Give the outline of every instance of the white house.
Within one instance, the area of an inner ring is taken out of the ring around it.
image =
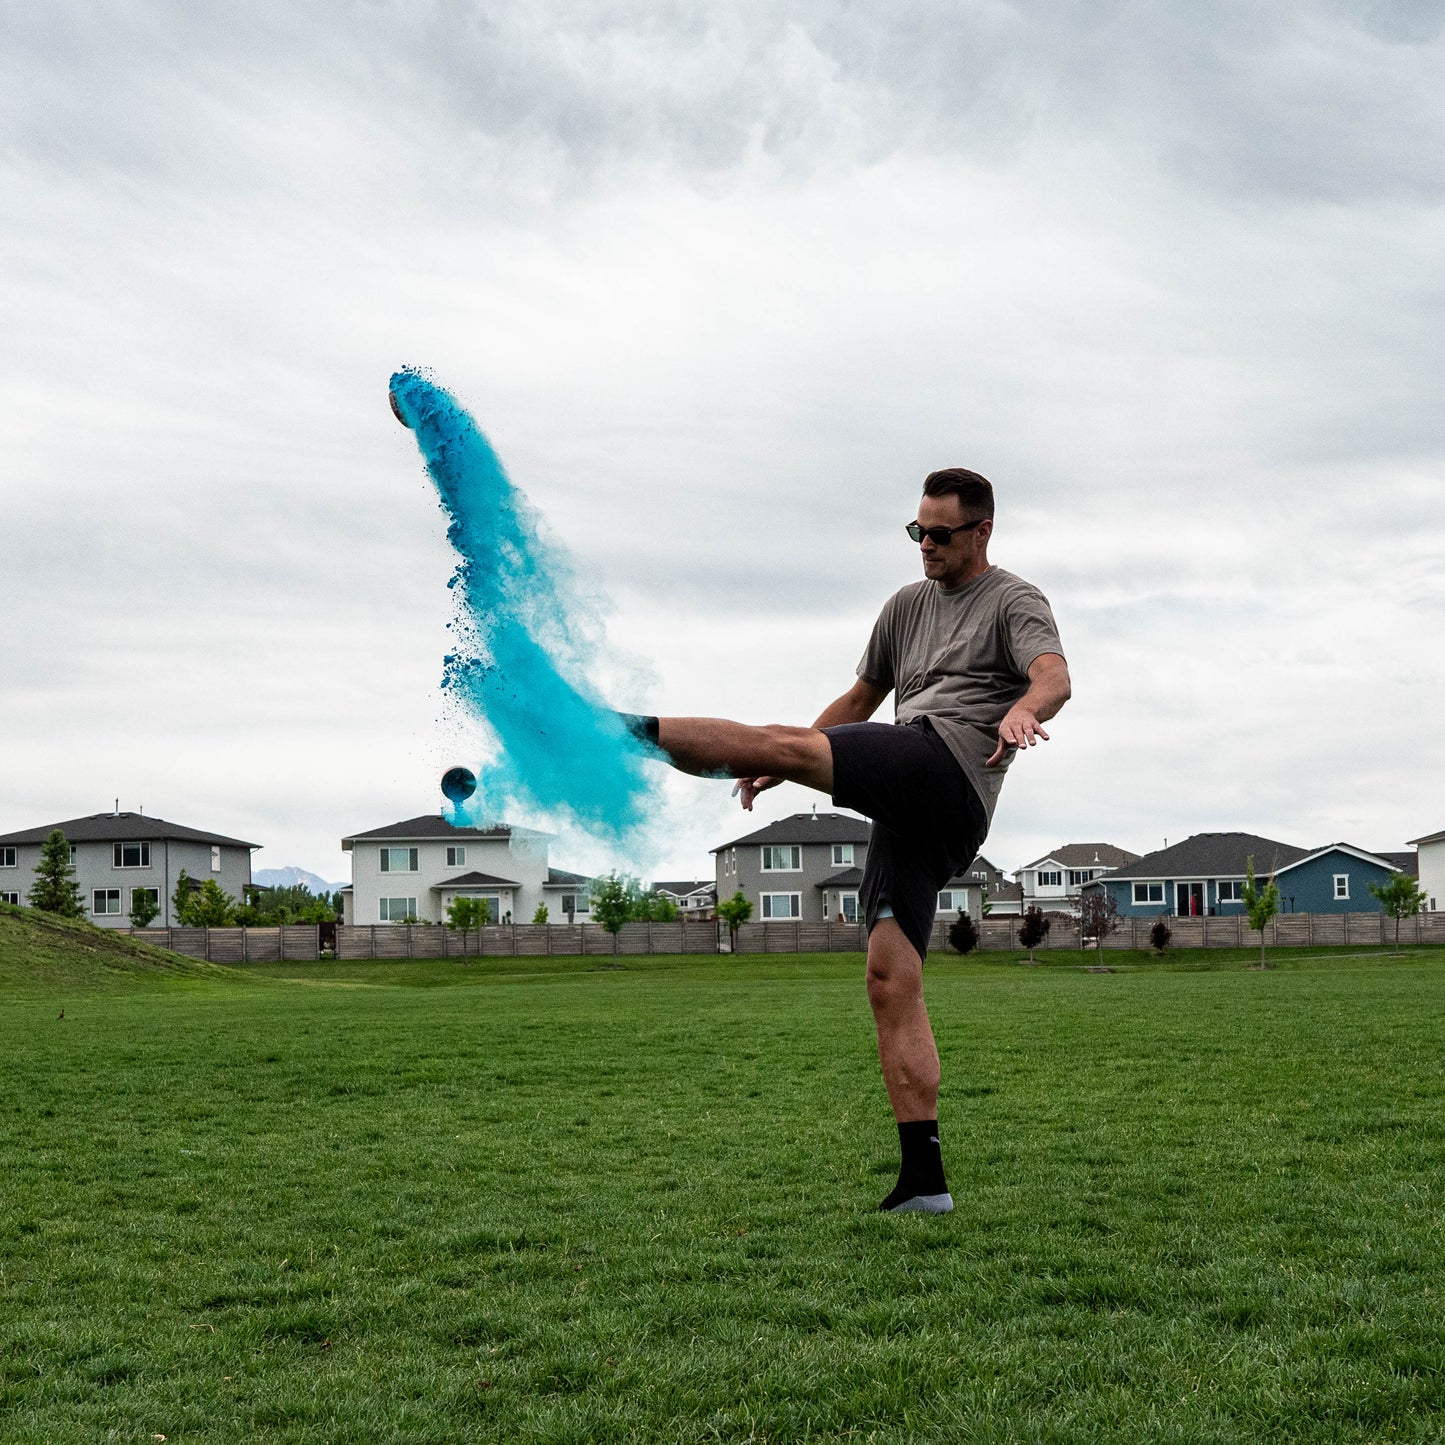
[[[1079,912],[1081,891],[1085,885],[1119,868],[1138,861],[1139,855],[1106,843],[1065,844],[1016,871],[1015,876],[1021,884],[1023,907],[1036,906],[1044,910]]]
[[[42,844],[56,828],[64,834],[89,921],[101,927],[127,927],[135,893],[148,891],[158,906],[155,927],[172,925],[172,898],[182,870],[195,885],[214,878],[225,892],[238,900],[251,880],[251,852],[260,845],[134,812],[116,810],[9,833],[0,838],[0,902],[23,905],[34,882]]]
[[[1425,908],[1434,911],[1445,908],[1445,830],[1410,841],[1417,850],[1419,886],[1426,896]]]
[[[669,900],[677,907],[680,918],[705,920],[711,916],[718,900],[713,882],[705,879],[654,881],[652,891]]]
[[[549,923],[584,922],[590,920],[590,878],[548,866],[548,848],[552,835],[506,824],[484,829],[452,826],[442,816],[430,813],[342,838],[342,849],[352,854],[352,885],[341,890],[344,924],[445,922],[450,903],[458,897],[487,899],[493,923],[531,923],[539,906],[546,905]]]

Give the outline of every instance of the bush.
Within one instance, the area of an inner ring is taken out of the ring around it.
[[[1031,963],[1035,948],[1044,942],[1051,928],[1051,922],[1037,906],[1032,906],[1024,912],[1021,926],[1018,931],[1018,938],[1021,945],[1029,949]]]
[[[960,910],[957,919],[948,929],[948,943],[958,954],[967,954],[977,947],[979,940],[979,930],[966,911]]]
[[[1155,922],[1150,931],[1151,943],[1156,953],[1161,954],[1166,950],[1172,936],[1172,931],[1162,914]]]

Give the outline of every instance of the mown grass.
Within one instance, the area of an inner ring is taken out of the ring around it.
[[[875,1215],[897,1161],[855,958],[502,960],[278,966],[230,980],[64,993],[13,994],[0,1017],[0,1437],[9,1440],[527,1441],[1434,1440],[1445,1434],[1445,1058],[1445,969],[1437,952],[1322,958],[1290,968],[1087,972],[937,960],[927,985],[945,1063],[944,1141],[957,1212],[942,1219]]]

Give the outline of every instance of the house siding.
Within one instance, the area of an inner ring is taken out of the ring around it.
[[[1335,851],[1303,863],[1278,875],[1282,911],[1315,914],[1381,912],[1382,905],[1369,890],[1369,884],[1381,885],[1394,876],[1393,870],[1366,861],[1348,853]],[[1333,878],[1339,873],[1348,879],[1348,897],[1340,900],[1334,896]]]

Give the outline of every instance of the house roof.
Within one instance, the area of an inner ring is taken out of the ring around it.
[[[752,844],[795,844],[853,842],[869,842],[872,824],[866,819],[834,813],[799,813],[767,825],[757,831],[741,836],[710,850],[713,854],[738,845]]]
[[[10,833],[0,837],[0,841],[8,845],[43,843],[52,831],[60,828],[69,843],[134,841],[171,839],[254,849],[261,845],[214,833],[178,825],[159,818],[129,811],[102,813]]]
[[[354,841],[379,839],[413,841],[419,840],[472,838],[483,839],[507,839],[527,832],[505,823],[486,828],[453,825],[439,814],[426,814],[381,827],[357,832],[342,839],[342,849],[349,850]],[[530,835],[544,837],[550,835]]]
[[[1375,856],[1387,861],[1395,868],[1406,875],[1418,878],[1419,861],[1417,852],[1407,850],[1405,851],[1379,851]]]
[[[522,886],[519,882],[478,871],[472,871],[432,885],[431,891],[461,887],[476,887],[480,886],[516,888]]]
[[[1143,856],[1134,862],[1118,869],[1095,883],[1135,878],[1142,879],[1223,877],[1244,876],[1248,858],[1253,857],[1257,873],[1265,876],[1275,869],[1299,861],[1312,851],[1247,833],[1197,833],[1179,843]]]
[[[855,888],[861,885],[863,873],[861,868],[855,867],[840,872],[825,879],[815,886],[822,889],[833,888]]]
[[[1416,846],[1423,844],[1430,844],[1445,840],[1445,831],[1441,831],[1424,836],[1406,841],[1411,845]]]
[[[713,879],[700,879],[696,880],[656,881],[652,884],[652,889],[657,892],[665,892],[677,897],[681,897],[700,892],[713,893],[715,886]]]
[[[549,867],[548,874],[543,887],[579,887],[589,884],[592,880],[587,876],[564,870]]]
[[[1055,862],[1066,868],[1080,869],[1095,866],[1118,868],[1137,861],[1140,855],[1107,843],[1077,843],[1063,845],[1040,858],[1026,865],[1020,871],[1037,867],[1048,862]]]
[[[1276,873],[1282,874],[1333,852],[1342,852],[1361,860],[1399,871],[1387,856],[1368,852],[1353,845],[1342,843],[1332,843],[1309,851],[1302,857],[1279,868]]]

